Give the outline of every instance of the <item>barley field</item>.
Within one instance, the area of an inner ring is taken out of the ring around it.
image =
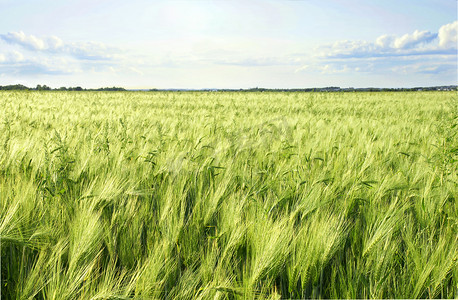
[[[210,299],[385,298],[458,298],[458,108],[456,92],[355,93],[136,92],[10,92],[0,92],[0,201],[1,299]]]

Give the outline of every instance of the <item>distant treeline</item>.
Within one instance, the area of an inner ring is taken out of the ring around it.
[[[355,88],[351,87],[347,88],[335,87],[311,88],[272,89],[264,88],[234,89],[158,89],[140,90],[143,91],[167,91],[171,92],[176,91],[189,91],[224,92],[393,92],[416,91],[458,91],[458,85],[450,85],[448,86],[420,87],[408,88],[376,88],[372,87],[364,88]],[[59,91],[130,91],[120,87],[106,87],[94,89],[86,89],[79,86],[75,87],[62,87],[53,89],[45,85],[37,85],[34,89],[20,84],[0,86],[0,90],[23,90],[52,91],[50,90]]]
[[[258,88],[242,89],[237,90],[233,89],[208,89],[205,91],[230,91],[253,92],[392,92],[415,91],[456,91],[458,87],[457,85],[452,85],[448,86],[423,87],[405,88],[376,88],[372,87],[366,88],[351,88],[332,87],[316,88],[303,88],[281,89]]]
[[[48,91],[52,90],[59,91],[126,91],[126,89],[119,87],[108,87],[93,89],[86,89],[79,86],[75,87],[62,87],[54,89],[50,88],[49,86],[43,85],[38,85],[34,88],[32,88],[19,84],[15,84],[17,85],[12,85],[0,86],[0,90],[27,90]]]
[[[311,88],[300,88],[278,89],[263,88],[235,89],[198,89],[200,90],[192,89],[151,89],[148,91],[196,91],[219,92],[393,92],[416,91],[457,91],[458,87],[457,85],[451,85],[449,86],[421,87],[407,88],[377,88],[373,87],[363,88],[355,88],[351,87],[347,88],[335,87]]]

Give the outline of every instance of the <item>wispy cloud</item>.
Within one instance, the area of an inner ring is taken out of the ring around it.
[[[241,54],[239,58],[229,59],[218,59],[211,61],[216,64],[226,65],[230,65],[246,67],[259,67],[280,66],[296,65],[300,64],[300,58],[287,56],[288,55],[277,57],[244,57]]]
[[[403,74],[406,75],[416,73],[420,74],[433,75],[437,75],[447,73],[452,73],[456,74],[456,64],[450,63],[440,63],[420,64],[416,64],[392,67],[391,70],[395,73]]]
[[[21,52],[17,51],[11,51],[4,54],[0,54],[0,73],[7,73],[11,75],[47,75],[67,75],[82,72],[81,68],[74,64],[74,62],[68,59],[61,57],[45,58],[47,57],[33,57],[25,58]]]
[[[18,32],[10,32],[6,34],[2,34],[1,33],[0,38],[5,41],[12,44],[17,44],[27,49],[36,51],[37,50],[43,50],[47,48],[46,42],[43,40],[38,38],[33,35],[31,35],[27,36],[24,32],[20,31]]]
[[[58,54],[69,55],[77,59],[86,60],[109,60],[114,58],[115,56],[116,49],[99,42],[68,43],[55,36],[49,36],[41,38],[32,35],[28,35],[21,31],[16,32],[9,32],[6,34],[0,34],[0,39],[12,45],[17,45],[27,50],[34,52],[44,52],[54,54]]]
[[[5,63],[3,64],[10,63],[16,63],[24,60],[24,58],[23,54],[17,51],[9,51],[5,53],[0,53],[0,63]]]
[[[0,34],[0,41],[5,43],[3,48],[5,52],[0,53],[0,73],[6,74],[29,75],[68,75],[85,72],[102,72],[107,71],[111,67],[122,64],[122,59],[121,50],[98,42],[66,42],[58,37],[54,36],[37,37],[33,35],[28,35],[21,31]]]

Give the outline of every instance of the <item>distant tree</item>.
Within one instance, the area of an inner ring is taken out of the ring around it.
[[[36,90],[40,91],[47,90],[51,90],[51,88],[45,85],[41,86],[43,85],[38,84],[36,87]]]
[[[121,87],[103,87],[105,88],[99,88],[95,90],[97,91],[125,91],[127,90]]]
[[[0,86],[0,90],[29,90],[29,88],[25,86],[20,84],[15,84],[17,85],[10,85],[4,86]]]

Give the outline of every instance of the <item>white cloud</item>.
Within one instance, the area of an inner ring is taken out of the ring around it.
[[[424,55],[456,55],[456,48],[458,25],[458,20],[456,22],[444,25],[440,28],[438,33],[434,33],[427,31],[421,31],[417,30],[410,34],[406,34],[400,37],[389,35],[383,35],[377,38],[375,42],[365,41],[347,41],[349,40],[335,42],[334,44],[322,47],[321,57],[329,59],[384,57],[392,57],[396,56],[405,57],[415,55],[419,56]]]
[[[51,36],[47,38],[47,44],[50,49],[58,49],[64,46],[64,45],[63,41],[59,38],[55,36]]]
[[[455,48],[455,50],[457,46],[458,26],[458,21],[442,26],[439,30],[438,36],[439,38],[439,46],[443,48]]]
[[[278,57],[252,57],[239,54],[237,58],[231,59],[215,59],[210,61],[216,64],[227,65],[232,65],[246,67],[261,67],[278,66],[293,65],[297,65],[301,62],[299,58],[290,57],[286,55]]]
[[[331,45],[322,47],[321,53],[308,61],[306,65],[296,69],[294,73],[310,73],[328,75],[345,76],[365,73],[374,76],[391,76],[396,74],[400,76],[411,76],[418,74],[424,78],[456,78],[457,70],[457,52],[453,34],[457,26],[452,23],[441,27],[440,35],[425,31],[416,31],[412,34],[399,37],[391,35],[382,35],[373,42],[363,41],[338,41]],[[440,46],[438,42],[446,40],[445,46]]]
[[[399,36],[385,34],[379,37],[374,41],[338,41],[330,45],[320,47],[321,52],[301,68],[296,69],[296,73],[301,72],[319,74],[330,76],[354,76],[358,73],[387,78],[391,76],[404,78],[418,76],[429,79],[431,83],[438,78],[450,78],[456,81],[457,67],[457,44],[458,21],[440,27],[437,33],[417,30],[412,33]]]
[[[304,72],[312,69],[312,66],[310,65],[304,65],[296,69],[295,70],[294,72],[297,73]]]
[[[105,44],[96,42],[87,42],[83,43],[75,43],[67,44],[62,47],[62,52],[69,54],[79,59],[94,60],[109,60],[114,58],[115,56],[113,53],[115,49],[107,47]]]
[[[143,77],[144,73],[138,69],[134,67],[129,67],[128,69],[133,72],[139,75],[142,75]]]
[[[321,73],[326,74],[347,73],[346,72],[350,71],[350,70],[347,65],[342,65],[340,68],[333,65],[327,64],[321,68]]]
[[[33,35],[26,35],[24,32],[20,31],[18,32],[8,32],[10,33],[0,35],[0,39],[1,38],[5,41],[12,44],[18,44],[24,47],[25,48],[32,50],[44,50],[46,47],[45,41],[36,37]]]
[[[118,54],[120,50],[115,48],[109,47],[102,43],[92,42],[82,42],[74,43],[66,42],[55,36],[38,37],[20,32],[10,32],[6,34],[0,34],[0,42],[3,41],[9,44],[4,48],[10,51],[5,52],[0,55],[0,74],[15,74],[19,76],[30,75],[63,75],[80,73],[89,70],[95,70],[95,72],[105,72],[111,67],[117,67],[125,63],[125,59]]]
[[[401,49],[409,49],[413,48],[413,47],[423,43],[428,43],[437,38],[437,34],[432,33],[428,31],[421,31],[416,30],[413,34],[406,34],[401,37],[394,40],[394,48]]]
[[[407,75],[414,73],[417,73],[433,75],[444,73],[456,73],[456,64],[444,62],[433,62],[428,64],[416,63],[408,65],[399,66],[395,66],[391,68],[391,72],[400,74]]]
[[[328,58],[358,57],[365,57],[369,56],[373,53],[375,53],[378,47],[374,44],[366,41],[352,41],[344,40],[342,41],[338,41],[330,46],[326,46],[322,47],[323,51],[320,56]]]
[[[367,63],[364,67],[354,63],[328,62],[325,64],[320,64],[318,63],[306,65],[300,67],[295,70],[295,73],[307,72],[312,72],[324,74],[326,75],[351,73],[368,72],[373,71],[373,63]]]
[[[21,53],[17,51],[14,51],[10,52],[8,56],[9,56],[10,60],[10,61],[15,62],[20,62],[24,60],[24,55]]]
[[[19,52],[14,50],[15,51],[10,51],[5,54],[0,54],[0,63],[8,64],[9,63],[15,63],[20,62],[24,60],[24,58],[23,54]]]
[[[42,57],[44,56],[25,58],[19,51],[11,51],[2,56],[4,58],[0,65],[0,74],[19,75],[21,76],[26,75],[66,75],[81,72],[81,68],[72,61],[62,57]]]
[[[376,39],[376,43],[375,43],[377,46],[383,48],[381,49],[389,48],[391,44],[392,44],[395,39],[395,37],[390,35],[382,35]]]
[[[18,45],[30,51],[37,52],[45,52],[55,54],[69,55],[82,60],[105,60],[114,59],[117,49],[111,48],[102,43],[96,42],[72,43],[66,43],[56,36],[51,36],[43,38],[39,38],[33,35],[28,35],[21,31],[17,32],[9,32],[6,34],[0,34],[0,38],[6,42],[13,45]]]

